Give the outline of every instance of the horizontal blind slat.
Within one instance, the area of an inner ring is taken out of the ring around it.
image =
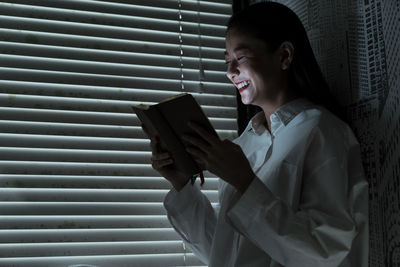
[[[126,88],[132,88],[132,84],[135,88],[175,91],[182,86],[181,81],[177,79],[158,78],[138,77],[132,77],[116,75],[95,74],[83,73],[76,73],[61,71],[39,70],[16,68],[10,68],[0,67],[0,75],[12,81],[27,81],[66,84],[73,84],[99,86],[106,86]],[[231,84],[220,82],[212,82],[204,81],[201,87],[199,82],[187,80],[183,80],[183,84],[186,92],[197,92],[212,93],[228,95],[233,95],[234,92]]]
[[[62,97],[79,98],[99,100],[103,99],[108,100],[129,101],[133,104],[133,101],[149,104],[155,104],[165,99],[182,93],[182,90],[167,91],[165,90],[148,90],[132,88],[105,87],[103,86],[88,86],[71,84],[40,83],[20,81],[0,80],[0,93],[7,94],[8,100],[16,100],[12,98],[22,94],[27,95],[52,96]],[[214,94],[200,93],[191,93],[200,105],[211,107],[212,106],[222,107],[226,106],[233,110],[236,99],[235,95]],[[227,117],[225,113],[223,117]]]
[[[108,202],[104,203],[82,202],[77,203],[71,202],[41,202],[37,201],[28,203],[23,201],[6,201],[4,202],[0,202],[0,214],[5,215],[47,215],[51,216],[56,215],[166,215],[166,212],[164,208],[163,203],[159,202]]]
[[[13,107],[23,107],[23,109],[1,108],[0,109],[3,113],[0,117],[0,119],[27,120],[27,121],[56,122],[68,123],[85,124],[110,125],[127,126],[139,126],[142,124],[135,114],[111,112],[104,112],[104,105],[97,105],[103,112],[86,111],[85,108],[88,107],[81,104],[81,110],[77,107],[73,112],[67,109],[73,109],[67,105],[63,106],[66,110],[54,110],[50,108],[61,107],[56,105],[48,107],[44,106],[40,101],[26,101],[26,105],[21,104],[19,105],[15,105],[20,101],[12,101],[13,104],[9,103]],[[215,118],[209,117],[211,124],[218,130],[236,130],[236,120],[228,118]],[[26,112],[33,108],[36,105],[42,109],[33,110],[29,118],[26,118]],[[131,105],[127,106],[124,106],[124,111],[132,109]],[[207,107],[203,107],[206,115],[209,109]],[[52,105],[55,102],[66,102],[64,101],[55,101],[51,104],[48,102],[44,103]],[[2,98],[0,93],[0,103],[2,103]],[[30,97],[24,96],[20,98],[28,98]],[[76,101],[70,101],[73,103],[80,102]],[[31,97],[31,99],[38,99],[35,97]],[[33,106],[29,103],[36,103]],[[228,107],[226,111],[230,111]]]
[[[5,133],[17,133],[38,134],[49,135],[72,136],[101,137],[106,137],[129,138],[133,136],[137,138],[147,138],[140,127],[136,126],[123,126],[101,125],[80,124],[66,123],[39,122],[23,121],[8,121],[0,118],[0,132]],[[231,140],[237,137],[237,130],[216,130],[221,139],[227,139]]]
[[[25,147],[49,148],[72,149],[89,149],[130,151],[133,149],[136,151],[148,151],[150,147],[150,143],[148,139],[126,138],[111,138],[91,137],[71,136],[41,135],[19,134],[10,134],[0,133],[0,146]]]
[[[122,242],[114,242],[85,242],[77,243],[73,242],[55,243],[34,243],[30,244],[26,243],[20,244],[0,244],[0,257],[43,257],[71,255],[77,256],[96,255],[104,255],[127,254],[131,255],[138,254],[178,253],[184,253],[182,241],[144,241]]]
[[[186,253],[170,254],[122,255],[96,256],[72,256],[40,257],[5,258],[5,259],[0,258],[0,262],[3,266],[8,267],[15,265],[17,263],[19,267],[32,267],[55,266],[65,266],[65,264],[80,264],[84,263],[97,264],[100,266],[136,267],[150,267],[159,266],[161,261],[165,267],[169,266],[173,267],[182,266],[200,265],[203,266],[201,262],[191,253]]]
[[[44,98],[32,96],[25,95],[17,98],[17,95],[9,94],[4,95],[0,94],[0,100],[10,99],[6,106],[0,108],[0,119],[4,120],[27,121],[50,122],[57,123],[61,122],[68,123],[80,123],[83,128],[87,124],[110,126],[114,125],[125,126],[139,126],[140,124],[136,115],[132,111],[132,105],[143,104],[143,102],[132,102],[116,106],[121,108],[110,109],[116,101],[107,106],[106,103],[110,103],[110,101],[97,100],[103,103],[103,106],[95,104],[93,110],[88,110],[86,105],[92,101],[87,101],[78,98],[68,101],[68,98],[57,98],[47,97],[46,101],[42,101],[49,106],[39,105],[35,105],[28,102],[24,103],[24,99],[30,98],[37,101]],[[210,121],[216,123],[225,121],[227,123],[233,120],[233,116],[235,109],[231,107],[217,106],[202,106],[204,113],[208,116]],[[53,107],[49,99],[63,103],[67,103],[73,105],[72,107],[67,105]],[[92,120],[90,118],[102,117],[102,120],[98,119]],[[29,113],[29,117],[23,115]],[[23,102],[18,106],[18,102]],[[146,104],[155,104],[146,102]],[[215,115],[221,117],[213,117]]]
[[[86,61],[132,64],[139,64],[152,66],[169,67],[180,67],[181,60],[186,69],[197,69],[200,63],[200,59],[192,56],[184,56],[180,59],[174,55],[170,55],[150,53],[142,53],[127,51],[120,51],[100,50],[85,48],[64,47],[58,46],[11,42],[12,41],[4,42],[3,40],[0,44],[0,50],[3,54],[39,57],[45,54],[47,58],[60,59],[66,59]],[[225,75],[226,65],[222,58],[213,59],[213,58],[202,57],[201,62],[206,70],[219,71],[223,72]],[[177,56],[179,52],[178,46],[176,49]],[[196,55],[198,57],[198,51]]]
[[[70,123],[37,122],[33,121],[19,121],[5,120],[1,117],[0,124],[0,131],[3,133],[25,133],[32,134],[70,136],[104,137],[128,138],[134,136],[137,138],[147,138],[139,126],[127,126],[105,125],[76,124]],[[0,115],[5,113],[3,109]],[[26,110],[28,113],[30,110]]]
[[[161,177],[142,176],[93,176],[87,175],[83,176],[75,175],[35,175],[27,174],[23,175],[15,174],[3,174],[0,180],[0,186],[5,187],[32,188],[83,188],[116,189],[159,189],[168,190],[172,188],[171,184],[165,179]],[[208,190],[215,190],[218,186],[218,178],[206,171],[204,174],[206,182],[201,189]]]
[[[172,67],[165,67],[131,64],[95,62],[80,60],[60,59],[56,59],[44,57],[38,57],[11,55],[1,54],[0,59],[3,67],[10,68],[14,68],[43,71],[50,71],[85,74],[104,75],[110,76],[114,75],[125,77],[155,78],[160,79],[179,79],[182,72],[186,80],[196,80],[199,76],[199,71],[196,69],[183,68],[181,72],[178,66]],[[227,78],[224,71],[218,71],[204,70],[204,81],[209,82],[225,82]]]
[[[123,228],[167,228],[171,227],[166,215],[129,215],[119,216],[121,215],[107,216],[94,215],[86,216],[69,216],[65,215],[61,216],[55,215],[54,216],[22,215],[15,216],[11,215],[4,215],[0,221],[0,229],[71,229],[78,228],[82,229],[86,228],[90,229],[95,228],[110,228],[114,229]]]
[[[54,202],[50,203],[42,202],[29,202],[28,204],[23,202],[15,202],[8,201],[4,202],[0,202],[0,211],[2,215],[50,215],[48,216],[57,215],[166,215],[166,213],[162,203],[138,203],[128,202],[106,203],[93,203],[81,202],[77,203],[65,202]]]
[[[19,201],[26,200],[44,202],[42,201],[61,202],[140,202],[162,202],[165,196],[169,190],[141,189],[89,189],[51,188],[0,188],[0,201]],[[213,190],[201,190],[212,202],[216,202],[218,197],[217,191]]]
[[[128,151],[106,150],[101,150],[65,149],[34,148],[20,147],[11,147],[5,146],[0,148],[0,160],[15,161],[31,161],[74,162],[97,163],[126,163],[151,164],[151,151]]]
[[[231,10],[231,4],[230,0],[222,0],[217,2],[215,1],[207,1],[203,0],[199,2],[195,0],[181,0],[181,9],[186,10],[191,10],[195,11],[199,10],[201,12],[208,12],[222,14],[229,14],[230,16]],[[137,0],[136,4],[151,5],[160,6],[162,7],[176,9],[177,5],[176,1],[172,0],[165,0],[161,1],[157,0],[148,0],[150,1],[142,0]],[[121,4],[129,4],[132,2],[129,0],[110,0],[104,2],[111,2]]]
[[[0,161],[0,168],[3,174],[30,174],[45,175],[49,174],[54,175],[101,175],[132,176],[155,176],[159,174],[148,164],[127,164],[105,163],[94,163],[50,162],[36,162],[4,161]]]
[[[73,136],[102,137],[106,137],[129,138],[133,136],[137,138],[147,138],[140,127],[136,126],[121,126],[80,124],[64,123],[39,122],[21,121],[9,121],[0,119],[0,131],[4,133],[20,133],[37,134],[50,135]],[[231,140],[237,137],[237,130],[216,130],[221,139],[227,139]]]
[[[29,229],[25,230],[21,229],[17,230],[13,230],[9,229],[5,230],[0,230],[0,243],[15,243],[38,242],[102,242],[102,241],[106,242],[111,240],[116,241],[129,241],[133,240],[138,241],[147,241],[152,240],[156,241],[169,240],[181,240],[180,238],[173,228],[150,228],[134,229],[126,228],[124,229]]]

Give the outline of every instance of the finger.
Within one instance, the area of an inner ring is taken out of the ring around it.
[[[190,121],[188,124],[188,126],[194,130],[205,140],[211,145],[217,145],[220,140],[219,138],[208,131],[202,126],[194,122]]]

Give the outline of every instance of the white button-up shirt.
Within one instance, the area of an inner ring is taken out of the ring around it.
[[[271,135],[265,126],[265,116],[263,112],[259,113],[251,120],[241,136],[235,140],[247,157],[256,176],[242,196],[233,186],[221,180],[219,190],[219,207],[214,210],[209,201],[201,192],[198,187],[187,184],[181,191],[171,190],[166,197],[164,203],[171,224],[200,260],[212,267],[225,267],[241,266],[256,267],[277,266],[316,267],[320,266],[361,267],[368,266],[368,186],[363,173],[358,143],[349,127],[323,108],[315,105],[304,99],[298,99],[281,106],[271,117]]]

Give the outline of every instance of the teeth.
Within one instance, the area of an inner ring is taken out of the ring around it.
[[[239,88],[240,89],[248,85],[249,84],[248,81],[244,81],[240,83],[236,86]]]

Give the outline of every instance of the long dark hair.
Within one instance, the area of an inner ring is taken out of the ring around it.
[[[240,32],[251,34],[252,36],[265,42],[270,52],[276,51],[284,41],[288,41],[292,43],[294,47],[294,55],[289,70],[289,85],[294,89],[298,95],[308,98],[310,101],[323,106],[345,121],[344,113],[340,106],[331,94],[329,87],[316,60],[305,29],[297,15],[289,8],[281,4],[273,2],[262,2],[248,6],[240,12],[234,14],[228,22],[227,31],[234,28]]]

